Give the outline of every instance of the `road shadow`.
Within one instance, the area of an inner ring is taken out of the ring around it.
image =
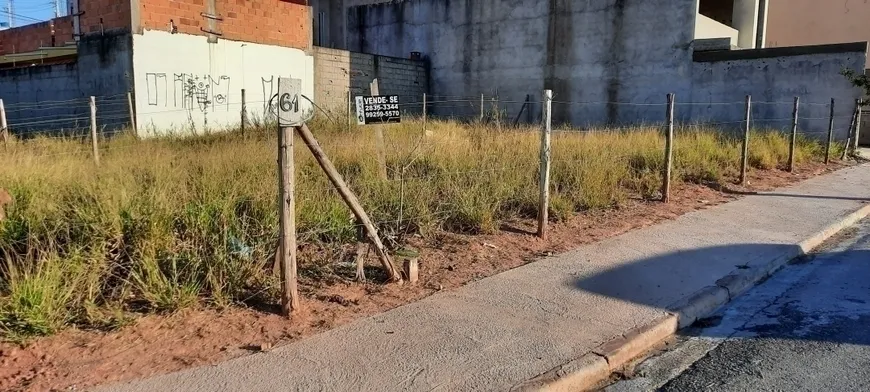
[[[642,305],[673,311],[685,299],[706,287],[712,286],[725,276],[761,266],[783,254],[800,254],[799,247],[792,245],[758,244],[738,244],[734,245],[702,248],[670,253],[644,259],[574,280],[571,284],[578,290]],[[765,338],[828,340],[838,343],[870,345],[870,324],[863,326],[862,322],[870,321],[870,249],[820,252],[796,258],[791,263],[826,262],[836,263],[861,261],[868,265],[861,284],[843,284],[843,292],[851,292],[831,300],[842,302],[833,305],[829,302],[820,304],[844,311],[840,313],[816,314],[805,306],[782,306],[771,318],[770,324],[748,325],[743,331]],[[814,320],[820,325],[831,322],[840,325],[850,325],[862,333],[846,333],[832,334],[824,332],[823,328],[795,333],[788,333]],[[717,326],[720,321],[714,317],[700,320],[694,326],[682,332],[696,336],[718,337],[725,329],[710,328]],[[848,286],[860,286],[864,289],[856,289]],[[674,288],[683,287],[682,293]]]

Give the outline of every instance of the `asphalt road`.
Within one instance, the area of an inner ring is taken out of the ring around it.
[[[750,291],[695,327],[682,333],[667,351],[640,364],[628,379],[606,388],[607,392],[641,391],[870,391],[870,219],[865,221],[844,232],[810,257],[794,262],[762,284]]]

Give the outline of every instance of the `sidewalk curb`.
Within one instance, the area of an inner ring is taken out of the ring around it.
[[[720,307],[744,293],[777,271],[794,258],[805,255],[839,232],[870,215],[870,204],[868,204],[792,247],[764,265],[736,271],[718,280],[715,286],[708,286],[682,301],[668,307],[672,312],[645,325],[634,329],[623,335],[603,344],[580,358],[555,368],[518,386],[513,390],[524,391],[570,391],[587,390],[596,386],[607,380],[613,372],[622,368],[625,364],[650,350],[679,330],[712,313]]]

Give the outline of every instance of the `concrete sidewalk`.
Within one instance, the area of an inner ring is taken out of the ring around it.
[[[633,329],[663,317],[667,312],[734,271],[765,267],[775,260],[795,254],[798,245],[863,207],[870,201],[870,166],[860,166],[810,180],[790,188],[746,198],[713,208],[685,215],[673,221],[632,232],[491,277],[450,292],[439,293],[421,301],[320,334],[269,352],[219,364],[100,389],[104,391],[311,391],[508,390],[561,365],[581,357]]]

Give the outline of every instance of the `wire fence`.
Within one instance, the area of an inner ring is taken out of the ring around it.
[[[496,206],[492,208],[512,208],[530,216],[536,213],[534,187],[543,169],[539,151],[552,151],[548,165],[572,166],[586,159],[570,149],[579,148],[575,136],[638,132],[659,133],[672,119],[679,134],[696,130],[716,131],[739,139],[742,132],[764,130],[802,135],[823,140],[830,134],[838,144],[851,140],[856,127],[855,117],[832,112],[830,102],[799,102],[795,116],[795,102],[757,101],[748,106],[746,101],[720,102],[674,102],[673,117],[668,119],[669,102],[568,101],[557,97],[550,102],[528,95],[519,101],[484,95],[478,96],[425,95],[418,101],[401,103],[402,111],[424,123],[418,129],[403,127],[387,133],[382,145],[356,137],[334,137],[323,140],[321,145],[328,155],[344,160],[371,159],[373,155],[384,155],[384,176],[355,174],[347,176],[351,188],[362,191],[362,198],[383,197],[376,192],[390,193],[386,203],[375,208],[375,223],[396,238],[421,230],[420,224],[444,225],[444,216],[451,217],[447,225],[474,225],[459,218],[470,213],[468,206],[432,192],[473,187],[491,187],[498,193],[499,183],[507,178],[531,184],[529,190],[508,196],[510,207]],[[67,155],[132,154],[136,143],[94,143],[91,135],[92,123],[101,139],[135,127],[131,117],[132,96],[125,94],[94,97],[95,111],[92,119],[89,98],[53,101],[7,103],[4,108],[7,121],[5,132],[26,145],[21,149],[14,149],[11,154],[23,160]],[[274,127],[273,104],[267,100],[222,103],[220,108],[239,121],[230,127],[251,123],[258,112],[263,124]],[[349,236],[360,228],[359,223],[346,221],[326,227],[301,225],[300,237],[307,239]],[[298,189],[299,201],[323,204],[326,197],[338,204],[339,196],[329,182],[320,179]],[[340,110],[331,112],[325,123],[337,130],[353,130],[364,134],[372,128],[358,128],[353,113]],[[193,105],[185,108],[147,107],[147,118],[171,116],[192,120],[191,112],[203,109]],[[491,134],[469,133],[453,136],[440,125],[425,122],[455,120],[478,126]],[[552,145],[541,146],[541,123],[552,123]],[[39,144],[42,139],[66,141],[60,145]],[[352,172],[352,164],[344,163],[343,172]],[[620,118],[636,118],[630,123],[614,121]],[[462,164],[463,159],[477,159],[473,165]],[[663,138],[652,138],[653,143],[665,143]],[[556,184],[564,190],[574,185]],[[525,153],[522,160],[511,156]],[[370,155],[356,153],[364,148]],[[732,156],[735,161],[746,157]],[[438,198],[452,201],[439,203]],[[328,112],[315,104],[319,111]],[[469,221],[480,218],[468,216]]]
[[[310,140],[305,127],[294,129],[305,142],[288,144],[287,127],[277,131],[275,99],[245,102],[225,100],[194,99],[171,105],[152,101],[136,104],[128,94],[81,99],[0,104],[4,149],[0,154],[7,171],[51,169],[66,165],[82,169],[93,159],[98,167],[116,165],[122,169],[94,176],[132,176],[144,183],[164,181],[177,183],[137,192],[166,192],[160,198],[176,200],[175,206],[160,205],[174,215],[195,214],[201,219],[189,226],[169,218],[174,228],[216,247],[225,246],[229,253],[266,254],[263,249],[295,236],[294,244],[372,242],[374,247],[401,248],[411,236],[438,230],[472,233],[496,231],[504,220],[537,221],[535,234],[546,239],[550,222],[587,209],[610,208],[630,197],[670,201],[672,180],[691,179],[700,183],[722,180],[726,174],[745,184],[752,168],[795,170],[796,152],[819,155],[817,146],[823,146],[825,163],[836,157],[834,146],[854,146],[860,130],[860,106],[836,108],[836,103],[756,101],[712,102],[675,102],[672,96],[662,102],[573,101],[558,98],[547,92],[541,98],[503,99],[496,96],[422,96],[419,101],[401,103],[400,108],[413,121],[360,127],[350,106],[331,111],[312,101],[316,116],[310,122],[317,140]],[[212,129],[233,130],[213,138],[139,138],[143,129],[161,124],[180,126],[194,134]],[[262,228],[263,222],[293,210],[294,229],[279,218],[280,232]],[[129,179],[93,186],[118,190],[126,201]],[[282,211],[278,214],[251,215],[257,201]],[[289,257],[280,257],[285,272],[289,265]],[[280,173],[276,182],[275,150]],[[236,198],[208,204],[209,199]],[[88,223],[72,221],[86,231]],[[138,137],[121,137],[127,130]],[[810,139],[822,141],[808,148]],[[160,166],[150,172],[142,166]]]

